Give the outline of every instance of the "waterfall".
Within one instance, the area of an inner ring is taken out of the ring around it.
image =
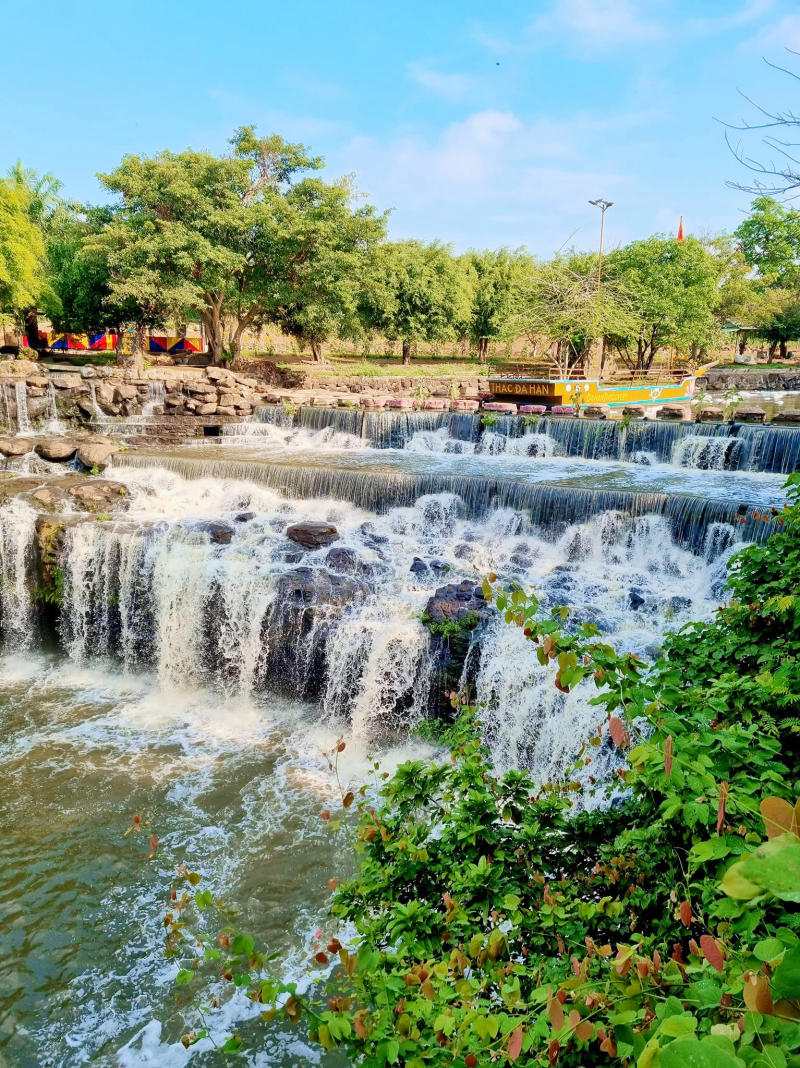
[[[89,382],[90,400],[92,407],[94,419],[99,422],[107,422],[111,419],[102,409],[99,404],[97,399],[96,386],[94,380],[90,379]]]
[[[17,417],[17,426],[19,435],[25,435],[31,433],[31,426],[28,413],[27,398],[27,386],[25,380],[17,380],[14,384],[14,388]]]
[[[2,579],[0,586],[0,631],[5,649],[21,652],[30,647],[34,638],[34,610],[32,594],[31,567],[34,549],[34,537],[37,513],[28,503],[19,498],[14,498],[0,507],[0,575]]]
[[[148,384],[148,397],[142,408],[140,419],[145,420],[150,419],[156,412],[157,407],[163,409],[166,394],[165,383],[161,380],[150,380]]]
[[[67,428],[65,422],[59,417],[56,399],[56,390],[51,380],[47,387],[49,407],[48,418],[43,428],[46,433],[56,436],[65,434]]]
[[[467,515],[480,518],[494,508],[508,507],[527,512],[532,522],[543,530],[559,532],[567,525],[605,511],[619,511],[629,515],[658,514],[666,517],[675,538],[689,548],[701,549],[708,525],[715,522],[736,523],[746,519],[748,538],[763,542],[770,534],[769,524],[751,521],[754,512],[762,513],[765,509],[734,500],[714,500],[692,495],[605,489],[595,489],[522,482],[512,479],[443,474],[410,474],[402,471],[380,472],[338,467],[306,466],[164,455],[157,461],[162,468],[190,479],[231,479],[263,484],[293,499],[331,498],[348,502],[369,511],[381,513],[397,506],[410,506],[425,494],[451,493],[458,496]],[[151,467],[152,457],[126,453],[114,458],[117,470]]]
[[[665,627],[708,616],[722,593],[726,561],[736,543],[735,528],[720,522],[706,524],[704,539],[694,553],[674,540],[670,516],[609,511],[566,525],[559,534],[534,525],[524,510],[495,504],[477,519],[454,492],[430,493],[377,514],[334,501],[313,501],[312,516],[336,524],[340,536],[330,548],[304,551],[286,537],[287,525],[308,518],[310,502],[289,500],[264,487],[237,481],[192,481],[152,468],[128,471],[130,510],[114,523],[75,518],[65,532],[58,562],[65,578],[58,625],[62,648],[79,664],[110,657],[130,672],[154,669],[162,686],[172,691],[200,685],[239,697],[266,690],[318,701],[322,715],[335,724],[344,721],[364,743],[405,730],[437,704],[441,684],[429,632],[420,620],[433,593],[445,584],[471,583],[490,572],[536,590],[545,608],[568,603],[574,621],[595,621],[610,641],[648,657],[654,656]],[[557,773],[574,753],[576,744],[594,730],[596,713],[584,689],[562,696],[518,630],[493,618],[466,664],[464,684],[474,685],[484,709],[484,731],[498,765],[528,764],[543,779]],[[5,577],[3,616],[7,642],[31,633],[31,610],[26,581],[35,512],[17,500],[3,509],[2,566]]]
[[[594,460],[622,460],[638,463],[659,463],[701,469],[760,471],[787,475],[800,468],[800,427],[778,427],[746,424],[669,422],[645,419],[623,426],[620,422],[543,416],[492,416],[490,425],[484,425],[483,416],[471,413],[382,411],[302,407],[294,415],[280,406],[268,406],[258,410],[255,418],[228,432],[257,438],[259,422],[314,431],[330,430],[360,438],[367,447],[378,449],[404,449],[459,454],[508,455],[540,457],[560,456]]]

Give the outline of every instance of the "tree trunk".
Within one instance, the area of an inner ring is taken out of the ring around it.
[[[25,313],[24,322],[24,331],[29,347],[34,350],[39,351],[42,346],[40,346],[38,324],[38,313],[36,309],[32,309]]]
[[[477,345],[477,350],[479,361],[482,365],[485,365],[487,361],[488,347],[488,337],[479,337]]]
[[[224,351],[224,333],[221,312],[222,301],[212,295],[206,294],[207,306],[202,316],[208,350],[214,364],[219,363]]]
[[[771,362],[774,357],[778,344],[777,342],[771,342],[769,346],[768,353],[768,360]]]
[[[779,356],[781,361],[786,360],[788,355],[787,342],[785,339],[781,339],[779,346]]]
[[[402,365],[409,365],[411,361],[411,342],[406,339],[402,339]]]
[[[324,358],[322,350],[322,345],[319,341],[312,339],[310,344],[313,360],[314,362],[319,363],[323,362]]]

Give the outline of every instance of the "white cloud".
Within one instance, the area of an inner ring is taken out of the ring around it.
[[[554,35],[566,37],[581,48],[597,48],[605,50],[635,43],[659,40],[665,36],[664,26],[641,13],[634,0],[555,0],[551,9],[533,21],[526,31],[534,44],[542,43]]]
[[[586,200],[600,195],[616,197],[631,186],[600,148],[613,122],[628,130],[640,120],[626,116],[597,122],[583,114],[563,121],[535,120],[526,123],[510,111],[483,110],[445,128],[432,140],[416,136],[381,139],[358,137],[343,146],[334,164],[347,161],[347,169],[356,171],[358,183],[377,205],[394,207],[389,227],[394,236],[454,241],[459,248],[472,244],[492,246],[528,244],[542,251],[558,249],[586,220],[586,245],[595,240],[594,219]]]
[[[471,80],[467,75],[459,73],[446,74],[418,61],[408,64],[408,74],[413,81],[436,94],[449,99],[455,99],[463,95],[470,88]]]
[[[773,9],[775,0],[749,0],[742,7],[725,15],[690,19],[687,28],[689,33],[700,35],[720,33],[743,26],[755,21]]]
[[[800,15],[786,15],[779,21],[763,29],[750,43],[764,53],[769,53],[767,58],[777,62],[782,62],[785,57],[785,50],[800,51]],[[791,60],[796,60],[796,57],[787,57]]]

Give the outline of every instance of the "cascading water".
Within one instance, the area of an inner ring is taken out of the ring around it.
[[[43,428],[44,432],[53,436],[58,436],[64,434],[67,428],[65,423],[59,416],[56,398],[56,391],[52,382],[48,382],[47,388],[49,409],[48,418]]]
[[[617,647],[655,656],[665,629],[708,616],[721,597],[725,562],[742,538],[764,537],[770,525],[754,519],[782,501],[776,476],[675,467],[654,474],[628,461],[570,458],[568,448],[589,447],[590,432],[575,420],[501,421],[488,428],[472,417],[442,413],[328,413],[304,408],[296,417],[275,409],[252,431],[167,454],[124,452],[105,476],[125,482],[122,511],[91,515],[65,503],[45,517],[24,498],[50,476],[18,480],[0,507],[0,623],[6,652],[0,659],[0,810],[9,817],[0,870],[0,911],[13,931],[0,1007],[13,1030],[0,1033],[2,1053],[18,1064],[186,1065],[181,1035],[198,1023],[174,997],[175,964],[162,962],[165,889],[181,861],[240,911],[239,924],[282,960],[286,976],[302,978],[326,909],[328,878],[346,876],[352,863],[350,830],[322,830],[318,814],[340,798],[323,754],[343,735],[347,741],[338,772],[353,788],[363,783],[377,753],[387,771],[400,759],[428,754],[407,736],[408,726],[438,708],[444,660],[480,702],[484,735],[499,768],[527,765],[541,782],[560,774],[598,721],[586,686],[561,695],[522,634],[485,610],[461,661],[454,640],[430,633],[422,618],[430,606],[478,583],[490,572],[536,590],[546,608],[567,603],[574,621],[593,621]],[[311,1065],[316,1057],[292,1031],[258,1031],[259,1063]],[[209,1023],[216,1040],[232,1027],[246,1036],[259,1010],[239,991]],[[308,548],[287,536],[288,526],[311,521],[335,525],[339,534],[331,544]],[[680,433],[658,439],[647,429],[629,437],[664,470]],[[616,757],[604,743],[585,772],[601,778]],[[751,456],[763,437],[723,434]],[[144,835],[123,837],[135,812],[149,825]],[[596,446],[618,433],[599,423]],[[789,441],[767,458],[774,466],[788,454]],[[150,832],[159,836],[156,856],[146,859]],[[204,1038],[192,1051],[211,1056],[211,1041]]]
[[[17,418],[17,428],[20,435],[30,434],[31,430],[31,425],[28,412],[27,397],[27,386],[25,380],[17,380],[14,384],[14,389]]]
[[[302,407],[295,415],[280,407],[270,406],[260,409],[255,420],[241,424],[240,435],[257,437],[258,431],[249,429],[260,422],[317,431],[328,429],[360,438],[366,447],[378,449],[408,449],[417,452],[545,457],[558,456],[596,460],[617,460],[674,465],[683,468],[754,471],[788,474],[800,468],[800,428],[731,424],[704,424],[642,420],[625,425],[617,421],[548,417],[493,416],[490,425],[484,425],[483,416],[468,413],[367,411]]]

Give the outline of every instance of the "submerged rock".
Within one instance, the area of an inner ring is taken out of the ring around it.
[[[195,528],[207,533],[212,544],[229,544],[233,536],[233,527],[228,523],[222,521],[208,520],[195,524]]]
[[[127,488],[121,483],[113,481],[93,478],[81,482],[70,489],[70,495],[90,512],[107,512],[127,506]]]
[[[338,528],[330,524],[310,521],[288,525],[285,532],[288,538],[307,549],[315,549],[326,546],[339,538]]]

